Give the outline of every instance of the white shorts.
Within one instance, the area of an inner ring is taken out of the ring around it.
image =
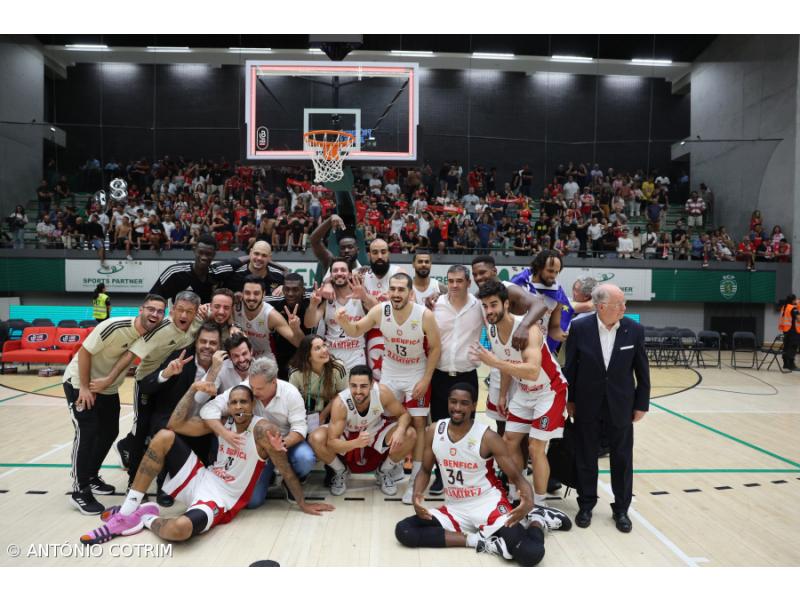
[[[329,348],[330,353],[337,359],[343,363],[348,373],[354,366],[367,364],[366,356],[364,348],[352,350],[344,349]]]
[[[422,399],[414,399],[412,396],[413,389],[416,384],[424,375],[424,371],[411,376],[405,375],[401,378],[384,373],[380,382],[391,390],[397,400],[401,402],[411,416],[425,417],[430,413],[430,386]]]
[[[473,533],[481,530],[485,536],[491,535],[499,529],[504,526],[513,507],[502,493],[498,491],[488,498],[479,502],[462,502],[445,504],[436,508],[428,509],[432,516],[437,519],[445,530],[454,532]]]
[[[506,422],[506,417],[500,414],[498,406],[500,387],[494,387],[490,385],[488,392],[486,408],[486,416],[498,422]]]
[[[506,431],[518,433],[526,433],[532,438],[545,441],[550,439],[563,437],[563,431],[565,420],[567,389],[559,391],[545,390],[533,396],[518,392],[513,395],[509,403],[509,413],[506,426]]]
[[[206,526],[202,533],[219,524],[230,522],[237,513],[243,504],[230,497],[223,489],[218,478],[203,465],[196,455],[192,452],[187,460],[177,474],[173,477],[168,476],[163,486],[163,491],[187,506],[187,511],[194,509],[202,510],[208,517]]]

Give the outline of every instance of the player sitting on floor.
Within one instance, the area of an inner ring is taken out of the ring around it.
[[[457,383],[450,389],[448,397],[448,412],[451,418],[438,421],[427,428],[422,468],[414,483],[414,506],[416,514],[397,523],[395,533],[397,540],[406,547],[474,547],[478,553],[498,554],[523,566],[535,566],[544,556],[544,531],[562,527],[559,515],[545,507],[533,507],[533,490],[514,464],[502,439],[486,425],[472,420],[477,404],[477,391],[468,383]],[[434,460],[438,462],[444,476],[445,505],[428,510],[423,506],[424,492],[428,485]],[[520,505],[513,509],[495,475],[493,463],[494,459],[520,491]]]
[[[199,417],[187,418],[192,413],[195,392],[200,391],[212,394],[216,391],[213,382],[198,381],[193,384],[177,405],[165,429],[160,430],[152,440],[138,469],[132,486],[122,506],[111,508],[101,516],[104,525],[80,537],[83,544],[103,543],[116,537],[135,534],[146,527],[162,539],[169,541],[184,541],[195,535],[206,532],[213,526],[230,522],[246,504],[267,458],[277,466],[302,511],[314,515],[334,509],[332,505],[321,503],[305,503],[302,488],[288,461],[279,429],[267,420],[253,415],[253,392],[243,384],[232,389],[228,398],[229,417],[224,419],[224,427],[244,436],[244,443],[239,449],[229,444],[220,435],[217,461],[207,468],[176,433],[191,436],[210,434],[209,426]],[[152,503],[141,504],[141,500],[152,482],[165,466],[169,475],[162,489],[189,508],[183,515],[173,518],[160,518],[158,504]]]

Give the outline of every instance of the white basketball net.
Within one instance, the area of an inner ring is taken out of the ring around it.
[[[307,132],[304,136],[304,145],[306,150],[312,152],[311,158],[316,172],[315,182],[319,183],[339,181],[343,176],[342,165],[350,150],[355,139],[353,135],[342,131],[321,130]]]

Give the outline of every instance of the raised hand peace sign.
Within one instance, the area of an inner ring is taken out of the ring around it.
[[[194,355],[184,358],[187,349],[183,349],[178,357],[171,361],[163,371],[162,376],[166,379],[181,373],[185,365],[194,360]]]

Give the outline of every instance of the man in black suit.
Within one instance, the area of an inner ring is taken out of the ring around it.
[[[632,525],[627,513],[632,497],[632,476],[633,424],[643,418],[649,407],[650,384],[649,367],[644,345],[644,331],[642,326],[624,316],[625,300],[623,292],[615,285],[603,284],[592,290],[592,298],[598,314],[572,322],[566,348],[566,364],[563,370],[569,384],[568,413],[574,420],[576,429],[575,448],[578,483],[577,488],[579,511],[574,522],[581,527],[588,527],[591,522],[592,510],[597,501],[598,451],[601,423],[605,422],[610,446],[611,479],[615,502],[611,505],[617,529],[625,533],[631,531]]]
[[[160,429],[165,428],[175,407],[184,394],[195,381],[204,377],[211,368],[215,356],[221,345],[221,330],[216,322],[204,322],[198,332],[194,345],[177,350],[167,357],[160,367],[139,382],[140,390],[148,395],[148,400],[153,406],[153,412],[150,422],[150,436],[153,437]],[[184,439],[203,461],[209,460],[211,449],[211,436],[187,437]],[[173,498],[160,489],[166,475],[163,471],[157,479],[158,490],[157,499],[159,505],[167,507],[173,504]],[[217,360],[221,363],[222,355]],[[199,405],[195,410],[199,412]]]

